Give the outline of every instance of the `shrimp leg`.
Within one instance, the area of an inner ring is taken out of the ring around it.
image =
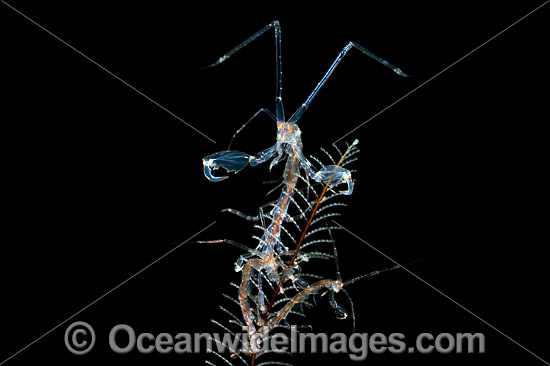
[[[279,21],[275,20],[269,24],[240,44],[232,49],[224,55],[220,57],[217,61],[207,67],[212,67],[217,66],[223,62],[267,31],[273,27],[275,31],[276,61],[276,117],[277,121],[285,121],[282,99],[281,97],[282,93],[282,68],[281,45],[281,34]]]
[[[398,68],[394,66],[387,61],[382,59],[374,54],[363,47],[354,42],[349,42],[342,50],[328,70],[309,96],[299,109],[292,115],[288,122],[294,124],[296,123],[308,107],[311,102],[339,64],[350,49],[354,47],[366,55],[385,66],[389,68],[397,74],[403,77],[407,77],[408,75]]]

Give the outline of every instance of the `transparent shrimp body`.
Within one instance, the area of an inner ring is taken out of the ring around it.
[[[321,88],[350,49],[354,48],[402,76],[406,76],[402,71],[371,53],[363,47],[351,42],[344,47],[326,73],[305,101],[289,119],[285,119],[282,98],[282,77],[281,36],[279,21],[273,21],[259,31],[218,59],[212,66],[217,66],[271,28],[275,30],[276,58],[276,83],[275,114],[264,108],[257,111],[235,134],[233,138],[253,119],[262,112],[267,114],[277,125],[276,142],[271,146],[253,155],[239,151],[228,149],[208,156],[203,159],[203,172],[207,179],[217,182],[227,179],[228,175],[214,175],[213,172],[222,168],[228,173],[237,173],[249,165],[255,166],[271,160],[269,166],[270,170],[282,160],[287,159],[283,179],[283,187],[280,195],[267,216],[260,208],[260,215],[252,217],[231,209],[229,211],[250,220],[261,221],[263,234],[259,239],[255,250],[250,249],[235,262],[235,271],[242,271],[238,300],[250,340],[262,329],[275,327],[291,313],[293,307],[322,290],[326,290],[330,295],[330,304],[342,318],[348,314],[334,302],[334,294],[340,291],[344,285],[338,275],[336,281],[322,280],[310,285],[300,278],[300,268],[295,261],[299,248],[298,244],[290,262],[283,261],[282,256],[288,254],[288,249],[282,244],[281,233],[284,223],[292,220],[288,213],[289,206],[293,199],[299,177],[312,180],[325,186],[323,193],[328,189],[341,185],[347,186],[341,193],[349,196],[353,191],[352,173],[341,165],[343,158],[357,144],[357,140],[351,145],[338,164],[316,167],[312,165],[304,155],[300,129],[297,123]],[[279,291],[284,292],[283,282],[290,280],[302,289],[278,311],[270,314],[273,299],[266,310],[266,301],[262,286],[262,279],[264,275],[270,282],[277,283],[274,298]],[[302,234],[305,235],[323,195],[321,195]],[[265,218],[270,218],[270,223],[265,227]],[[251,300],[256,304],[256,310],[252,309]]]

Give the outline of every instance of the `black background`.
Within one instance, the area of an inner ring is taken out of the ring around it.
[[[3,174],[2,315],[0,358],[4,360],[216,220],[216,224],[193,240],[228,238],[251,245],[252,224],[219,211],[229,206],[254,215],[269,187],[261,183],[274,177],[265,166],[249,168],[221,183],[209,183],[202,174],[201,158],[226,148],[232,133],[260,107],[274,109],[274,36],[272,30],[218,68],[200,70],[275,18],[281,22],[283,41],[284,102],[288,116],[304,101],[346,42],[355,41],[415,77],[403,79],[352,49],[299,122],[307,155],[315,154],[477,47],[538,6],[539,1],[512,5],[467,3],[439,5],[332,3],[291,6],[281,3],[180,5],[89,3],[8,3],[215,141],[210,141],[2,3]],[[347,136],[343,141],[361,140],[356,189],[339,223],[400,263],[426,258],[410,270],[539,356],[548,361],[547,268],[545,253],[548,242],[544,224],[543,175],[548,163],[544,157],[548,72],[541,31],[549,10],[545,6]],[[230,280],[240,279],[231,269],[239,250],[221,245],[184,244],[10,360],[7,365],[28,364],[33,360],[86,364],[102,362],[185,364],[201,363],[205,355],[117,355],[108,348],[107,334],[115,324],[128,323],[139,333],[212,332],[209,320],[215,313]],[[349,287],[357,313],[357,332],[404,333],[411,342],[419,333],[483,332],[486,338],[486,354],[369,355],[366,362],[377,364],[493,364],[507,359],[535,365],[542,362],[405,271],[394,271]],[[337,234],[342,276],[347,279],[393,263],[344,231]],[[64,329],[74,320],[87,321],[97,330],[96,349],[84,356],[71,355],[63,344]],[[275,128],[268,118],[260,117],[239,135],[233,147],[253,154],[273,144]],[[309,320],[315,331],[351,331],[351,321],[336,321],[324,297]],[[346,355],[324,355],[322,359],[341,364],[351,363]],[[316,358],[302,355],[293,361],[302,365]]]

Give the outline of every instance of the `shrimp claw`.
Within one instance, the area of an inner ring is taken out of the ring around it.
[[[347,190],[342,192],[343,194],[348,195],[352,194],[353,190],[353,182],[351,176],[351,172],[343,167],[336,165],[330,165],[324,167],[317,172],[313,175],[313,179],[318,182],[322,182],[328,184],[330,188],[331,188],[342,183],[347,183]]]
[[[232,172],[236,173],[243,169],[250,161],[251,156],[245,153],[231,150],[225,150],[227,151],[222,151],[203,158],[204,175],[211,181],[217,182],[228,178],[228,176],[212,176],[212,170],[216,170],[220,167],[223,167],[228,173]]]

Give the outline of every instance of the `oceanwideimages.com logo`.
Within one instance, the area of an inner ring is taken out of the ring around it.
[[[298,332],[295,326],[290,327],[289,334],[283,333],[271,334],[267,331],[262,333],[255,333],[252,337],[246,332],[234,334],[230,333],[178,333],[174,335],[167,333],[152,334],[147,332],[137,333],[130,325],[120,324],[111,328],[108,337],[109,348],[117,354],[126,354],[133,352],[148,354],[155,352],[162,354],[175,353],[179,354],[208,352],[257,353],[268,351],[279,353],[321,353],[348,354],[351,360],[358,361],[365,360],[369,354],[381,354],[388,352],[392,354],[413,353],[428,354],[434,352],[442,354],[459,353],[485,353],[485,336],[481,333],[440,333],[436,335],[429,333],[420,333],[411,344],[407,344],[405,334],[392,332],[389,336],[382,333],[354,333],[350,334],[338,333],[329,334],[323,333],[308,333]],[[66,329],[64,340],[68,350],[77,355],[84,355],[92,350],[96,342],[96,336],[92,327],[84,322],[75,322]]]

